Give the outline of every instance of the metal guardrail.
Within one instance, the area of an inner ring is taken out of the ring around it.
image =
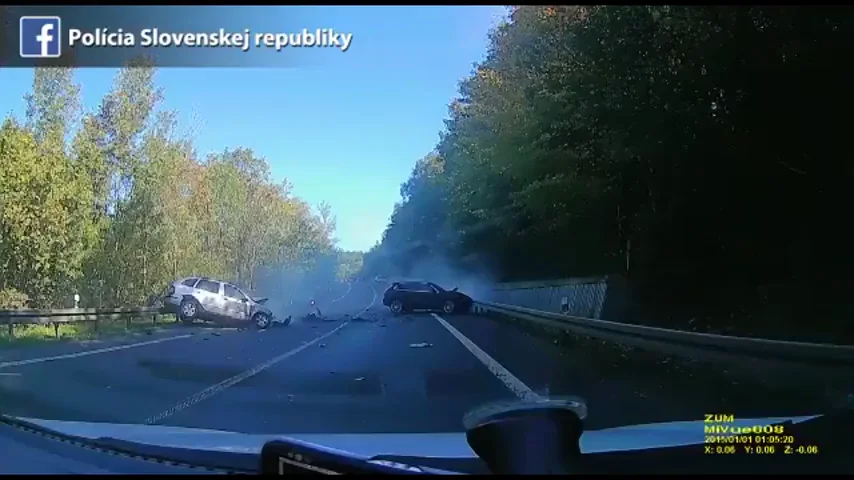
[[[783,341],[690,332],[579,317],[515,306],[486,302],[475,302],[474,308],[475,313],[490,311],[529,321],[546,327],[559,329],[609,341],[645,347],[689,347],[693,349],[715,350],[754,356],[771,357],[784,360],[793,360],[804,363],[837,363],[854,364],[854,346]]]
[[[494,290],[516,290],[537,289],[545,287],[556,287],[577,285],[601,283],[609,281],[609,276],[599,276],[597,277],[581,277],[558,279],[534,281],[504,282],[493,285]]]
[[[78,322],[94,322],[96,332],[101,322],[125,319],[128,329],[133,318],[139,318],[152,315],[152,323],[156,324],[161,313],[159,307],[135,307],[133,308],[98,309],[87,309],[79,308],[44,310],[0,310],[0,325],[8,325],[8,332],[10,337],[14,337],[14,325],[44,325],[53,324],[56,337],[59,338],[59,325]]]

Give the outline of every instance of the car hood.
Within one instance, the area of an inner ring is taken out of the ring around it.
[[[149,445],[218,452],[243,453],[259,453],[266,442],[276,439],[290,438],[368,458],[379,455],[391,455],[438,458],[476,458],[467,443],[465,433],[357,434],[252,434],[182,427],[48,420],[23,417],[10,417],[63,434],[92,440],[108,438]],[[704,444],[704,421],[681,421],[638,425],[583,432],[580,449],[585,453],[595,453]],[[812,416],[774,417],[734,420],[729,426],[755,426],[770,425],[788,421],[799,423],[820,417],[821,415]]]

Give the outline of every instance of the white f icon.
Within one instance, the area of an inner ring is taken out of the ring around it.
[[[41,55],[45,58],[48,54],[48,48],[50,43],[54,38],[50,33],[54,28],[54,24],[47,23],[42,26],[40,34],[36,36],[36,41],[40,43],[41,49]]]

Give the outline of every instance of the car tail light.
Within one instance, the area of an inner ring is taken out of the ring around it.
[[[175,286],[170,284],[167,288],[166,293],[167,296],[170,296],[174,294],[175,292]]]

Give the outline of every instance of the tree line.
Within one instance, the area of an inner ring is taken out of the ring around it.
[[[207,275],[253,289],[259,267],[309,270],[318,259],[337,258],[334,240],[335,219],[326,203],[316,210],[293,194],[289,182],[272,180],[268,163],[248,148],[238,147],[202,158],[194,148],[192,135],[179,131],[175,112],[163,108],[164,92],[156,84],[156,68],[143,58],[118,71],[111,88],[94,111],[84,111],[72,68],[35,68],[32,89],[26,97],[25,118],[7,117],[0,128],[0,307],[67,307],[76,292],[81,298],[81,307],[139,305],[163,290],[167,283],[188,275]]]
[[[853,167],[843,158],[849,145],[847,117],[852,110],[852,70],[843,64],[854,46],[854,11],[826,7],[671,6],[508,6],[508,20],[492,31],[487,56],[460,85],[436,149],[416,164],[380,242],[365,258],[366,271],[405,270],[423,259],[440,256],[463,270],[487,264],[502,281],[609,274],[626,278],[637,314],[682,324],[704,317],[719,324],[795,326],[841,331],[850,312],[844,299],[851,286],[852,256],[844,206],[849,202]]]

